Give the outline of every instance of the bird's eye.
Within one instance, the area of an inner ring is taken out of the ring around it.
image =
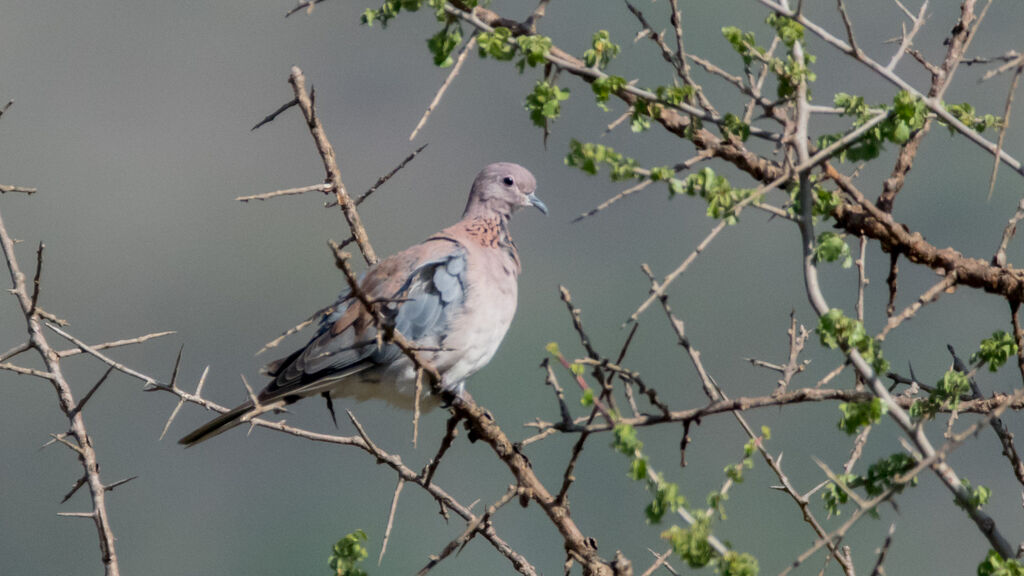
[[[506,186],[511,186],[515,183],[514,182],[513,178],[511,176],[507,176],[503,178],[502,183]]]

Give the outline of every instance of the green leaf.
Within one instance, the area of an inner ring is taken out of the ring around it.
[[[403,10],[410,11],[417,11],[422,5],[423,0],[387,0],[377,9],[367,9],[361,16],[361,22],[368,26],[372,26],[375,21],[379,21],[384,29],[386,28],[390,20],[394,18]]]
[[[1018,353],[1018,347],[1012,335],[1004,331],[995,331],[991,337],[982,340],[979,350],[971,355],[971,363],[987,363],[990,371],[995,372],[1002,366],[1012,357]]]
[[[849,496],[845,490],[834,482],[829,482],[824,489],[822,493],[822,497],[826,510],[830,516],[837,516],[841,515],[841,506],[847,503]],[[840,474],[835,478],[848,487],[858,477],[852,474]]]
[[[956,370],[950,370],[945,373],[927,399],[920,400],[911,406],[911,416],[918,418],[931,418],[947,403],[950,410],[955,410],[959,405],[962,397],[970,392],[970,382],[966,375]]]
[[[560,103],[569,98],[569,90],[560,88],[544,80],[536,82],[534,89],[526,98],[524,106],[530,113],[530,118],[536,126],[545,127],[548,121],[556,119],[561,113]]]
[[[980,133],[991,128],[1002,128],[1004,124],[1003,118],[991,114],[987,114],[981,117],[977,116],[974,107],[968,103],[960,104],[944,104],[945,108],[958,120],[962,123]],[[950,125],[950,133],[955,135],[955,129]]]
[[[741,141],[745,141],[749,138],[750,132],[750,126],[731,113],[727,113],[724,117],[720,126],[725,137],[734,136],[738,137]]]
[[[547,56],[552,46],[552,41],[549,37],[538,35],[517,36],[516,42],[523,56],[516,64],[516,66],[521,74],[526,66],[534,67],[545,62]]]
[[[673,168],[668,166],[664,166],[660,167],[652,167],[650,170],[650,179],[653,181],[664,181],[673,178],[675,172]]]
[[[867,495],[872,498],[891,488],[898,494],[908,485],[912,486],[917,484],[916,476],[902,482],[898,480],[913,469],[916,464],[914,458],[905,453],[895,453],[872,464],[868,469],[867,475],[863,477],[857,477],[847,484],[852,488],[859,488],[863,487]]]
[[[841,309],[833,309],[819,318],[819,325],[817,329],[822,345],[833,349],[839,348],[848,353],[852,349],[856,349],[865,360],[871,364],[874,371],[878,374],[885,374],[889,368],[889,364],[884,358],[878,342],[868,336],[861,322],[847,317],[843,313]]]
[[[570,142],[570,150],[564,161],[567,166],[577,167],[590,174],[596,174],[601,166],[605,165],[611,169],[611,180],[617,181],[636,177],[637,164],[636,160],[620,154],[610,147],[592,143],[582,143],[573,138]]]
[[[634,480],[644,480],[647,476],[647,458],[634,458],[631,462],[629,477]]]
[[[613,448],[623,454],[631,457],[637,454],[642,450],[643,444],[639,439],[635,429],[630,424],[620,423],[614,427],[614,435]]]
[[[838,427],[849,435],[853,435],[859,432],[861,428],[877,423],[887,410],[883,402],[878,398],[872,398],[869,402],[849,403],[843,403],[839,404],[839,409],[842,414]]]
[[[773,27],[779,37],[787,47],[792,48],[796,42],[804,40],[804,26],[792,19],[777,13],[770,13],[766,19],[766,23]]]
[[[842,261],[842,268],[849,268],[852,264],[852,256],[848,245],[845,240],[845,235],[838,234],[833,232],[824,232],[819,236],[814,251],[816,261],[834,262]]]
[[[634,103],[631,114],[631,130],[635,133],[643,132],[649,129],[651,125],[651,119],[661,114],[661,107],[655,103],[652,103],[638,98]]]
[[[910,126],[905,122],[898,122],[894,131],[892,138],[893,141],[898,144],[904,144],[910,137]]]
[[[985,559],[978,567],[977,572],[978,576],[1024,576],[1024,566],[1017,560],[1013,558],[1004,559],[994,550],[990,550]]]
[[[595,96],[595,100],[602,109],[607,111],[607,106],[604,104],[609,100],[610,96],[622,90],[627,84],[626,80],[622,77],[609,75],[595,79],[591,84],[591,88]]]
[[[500,61],[505,61],[512,60],[515,55],[516,45],[509,42],[512,35],[511,29],[503,27],[497,27],[490,33],[480,33],[477,38],[478,46],[478,52],[481,57],[485,57],[489,56]]]
[[[586,407],[590,407],[594,405],[594,395],[593,390],[587,388],[584,392],[580,400],[581,405]]]
[[[699,171],[691,174],[683,181],[683,188],[686,194],[693,196],[699,196],[708,202],[707,215],[716,219],[723,219],[730,224],[734,224],[737,220],[734,210],[737,204],[745,199],[753,191],[746,189],[734,189],[725,178],[717,174],[708,166]]]
[[[940,404],[945,401],[949,402],[949,406],[951,410],[956,410],[962,396],[970,393],[970,385],[967,375],[956,370],[948,370],[938,382],[935,390],[931,396]]]
[[[609,63],[614,58],[620,53],[621,48],[616,44],[610,41],[610,36],[607,30],[601,30],[593,35],[592,42],[592,47],[584,52],[584,61],[588,67],[595,67],[599,69],[604,69]]]
[[[759,572],[759,567],[757,559],[753,556],[747,553],[740,553],[730,550],[718,561],[718,572],[720,576],[757,576]]]
[[[675,525],[661,534],[661,538],[669,542],[674,552],[692,568],[700,568],[706,566],[714,556],[714,550],[708,542],[708,537],[711,533],[710,526],[710,518],[702,512],[694,513],[695,521],[691,528],[685,529]]]
[[[460,26],[454,24],[445,27],[427,41],[428,48],[433,55],[434,65],[444,68],[450,67],[453,63],[452,52],[461,42],[462,38],[462,31]]]
[[[745,66],[750,66],[754,58],[753,54],[756,53],[763,56],[766,52],[764,48],[756,45],[754,32],[744,32],[736,27],[728,26],[721,29],[722,35],[732,46],[735,51],[741,55]]]
[[[560,356],[560,352],[559,345],[555,342],[550,342],[545,346],[545,350],[551,355],[556,357]]]
[[[694,97],[694,88],[689,84],[684,86],[659,86],[655,88],[655,93],[659,101],[663,101],[670,105],[677,106],[684,102],[689,103],[693,103]]]
[[[971,484],[967,478],[961,478],[961,485],[970,493],[969,502],[966,506],[957,499],[953,501],[960,508],[980,509],[988,502],[991,496],[991,489],[981,485],[972,488]]]
[[[367,557],[368,553],[365,547],[362,543],[368,540],[366,533],[360,529],[345,536],[334,545],[331,555],[328,560],[329,565],[336,576],[366,576],[366,572],[357,566]]]
[[[648,522],[652,524],[660,523],[663,517],[667,513],[674,513],[685,505],[685,498],[678,493],[678,485],[674,483],[664,481],[659,475],[654,485],[655,497],[651,503],[646,507],[645,512]]]

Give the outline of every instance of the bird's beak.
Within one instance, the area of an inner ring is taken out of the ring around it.
[[[531,193],[527,197],[531,205],[535,207],[545,215],[548,215],[548,209],[544,202],[539,199],[536,195]]]

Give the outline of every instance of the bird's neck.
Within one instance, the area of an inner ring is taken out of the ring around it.
[[[469,236],[485,247],[492,248],[510,248],[514,252],[516,249],[509,232],[507,217],[492,213],[471,218],[465,221],[466,230]]]

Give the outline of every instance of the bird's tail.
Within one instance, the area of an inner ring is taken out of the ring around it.
[[[180,439],[177,443],[190,447],[222,433],[261,413],[253,409],[253,403],[249,401],[225,413],[202,426]]]

